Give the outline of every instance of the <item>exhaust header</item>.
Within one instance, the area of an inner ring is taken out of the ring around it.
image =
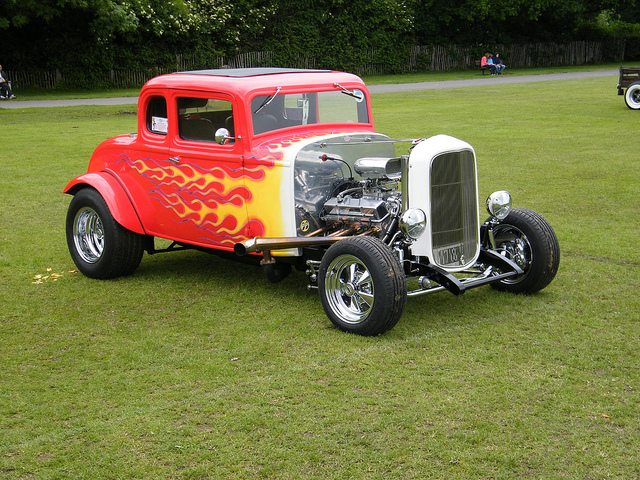
[[[263,238],[257,237],[234,244],[234,251],[239,257],[250,253],[263,252],[273,250],[279,250],[291,248],[299,248],[326,245],[330,245],[344,239],[350,237],[338,236],[322,236],[318,237],[294,237],[272,238]]]

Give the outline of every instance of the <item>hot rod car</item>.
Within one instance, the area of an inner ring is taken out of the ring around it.
[[[376,335],[391,329],[402,316],[407,297],[446,290],[457,295],[473,287],[489,284],[495,289],[527,294],[539,291],[552,281],[559,266],[559,245],[553,229],[542,216],[530,210],[512,208],[509,192],[497,191],[487,199],[488,218],[481,223],[478,197],[476,153],[469,143],[443,134],[424,139],[393,139],[375,132],[368,89],[358,76],[334,71],[261,68],[190,71],[159,76],[145,84],[138,99],[138,133],[116,137],[100,144],[92,155],[87,173],[72,180],[63,191],[72,195],[65,224],[69,251],[79,270],[88,277],[105,279],[134,273],[144,253],[195,248],[260,264],[270,282],[282,281],[294,268],[308,273],[310,288],[317,288],[326,314],[337,328],[362,335]],[[171,245],[157,249],[155,238],[168,239]],[[396,155],[396,145],[406,145],[405,154]]]

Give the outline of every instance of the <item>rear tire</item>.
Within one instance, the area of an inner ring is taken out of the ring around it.
[[[407,282],[401,263],[390,247],[374,237],[351,237],[336,243],[329,248],[322,259],[319,271],[319,289],[321,302],[327,316],[336,327],[344,331],[366,336],[378,335],[392,328],[398,322],[405,308],[407,296]]]
[[[78,269],[87,277],[99,279],[105,279],[128,275],[134,272],[140,263],[144,252],[144,236],[126,229],[115,221],[109,210],[107,205],[103,198],[95,189],[87,187],[75,194],[69,206],[66,221],[66,232],[68,247],[72,258]]]
[[[624,95],[625,103],[627,107],[633,110],[640,110],[640,81],[639,83],[635,83],[628,87]]]
[[[523,274],[491,284],[494,289],[507,292],[529,294],[534,293],[546,287],[554,278],[558,270],[560,258],[559,244],[555,232],[543,216],[529,209],[512,209],[504,220],[493,228],[497,252],[511,259],[524,270]]]

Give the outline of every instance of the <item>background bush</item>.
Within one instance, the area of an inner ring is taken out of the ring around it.
[[[270,0],[118,0],[43,0],[36,2],[5,0],[0,6],[0,31],[3,48],[1,61],[5,70],[45,70],[61,72],[70,88],[103,86],[112,69],[146,70],[152,68],[175,70],[176,55],[189,56],[204,65],[215,65],[216,58],[250,52],[270,52],[270,65],[289,66],[311,61],[314,67],[355,71],[365,62],[373,62],[380,67],[380,73],[403,72],[413,45],[478,45],[478,53],[500,44],[553,42],[562,43],[578,40],[607,41],[620,38],[627,39],[630,45],[623,60],[639,60],[638,42],[640,21],[635,2],[598,1],[526,0],[506,3],[496,0],[482,2],[422,0]]]

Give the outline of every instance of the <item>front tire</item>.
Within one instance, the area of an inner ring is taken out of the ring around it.
[[[494,289],[513,293],[532,294],[546,287],[554,278],[558,270],[560,258],[559,244],[555,232],[543,216],[529,209],[512,209],[506,218],[493,228],[497,252],[511,259],[524,270],[523,274],[491,284]]]
[[[628,108],[635,110],[640,110],[640,81],[639,83],[635,83],[628,87],[626,91],[624,96],[625,102]]]
[[[82,188],[73,198],[69,206],[66,221],[66,232],[68,247],[72,258],[78,269],[87,277],[99,279],[105,279],[128,275],[134,272],[140,263],[144,252],[144,236],[126,229],[115,221],[109,210],[107,205],[102,196],[94,188]]]
[[[274,262],[270,263],[265,263],[263,266],[263,270],[269,282],[274,283],[278,283],[284,280],[292,271],[292,267],[290,264],[279,262]]]
[[[378,335],[392,328],[398,322],[405,308],[407,296],[407,282],[399,259],[389,247],[378,239],[373,237],[351,237],[336,243],[329,248],[322,259],[319,272],[319,289],[321,302],[325,312],[332,323],[340,330],[366,336]]]

